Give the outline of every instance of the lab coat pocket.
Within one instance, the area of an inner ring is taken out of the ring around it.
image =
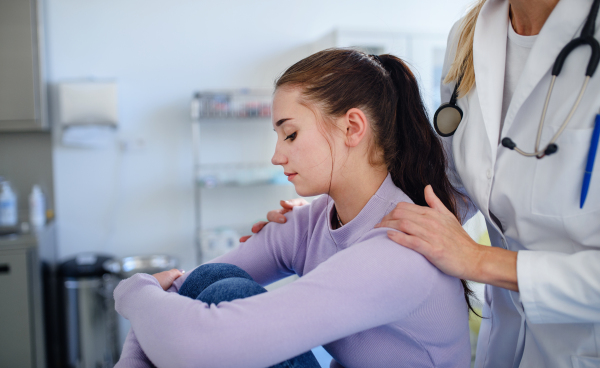
[[[572,364],[573,364],[573,368],[600,368],[600,358],[593,357],[577,356],[571,356]]]
[[[596,163],[584,208],[580,209],[580,198],[585,168],[593,129],[566,129],[557,140],[558,150],[555,154],[537,160],[532,191],[532,212],[538,215],[552,217],[572,217],[600,210],[600,163]],[[546,144],[554,133],[548,129],[542,138],[542,144]]]

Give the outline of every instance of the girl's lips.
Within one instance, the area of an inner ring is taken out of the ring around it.
[[[298,173],[286,173],[284,174],[288,177],[288,181],[292,181],[293,179],[297,174]]]

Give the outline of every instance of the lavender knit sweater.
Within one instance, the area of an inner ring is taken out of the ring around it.
[[[467,308],[460,281],[441,272],[419,254],[395,243],[388,238],[385,229],[372,229],[400,201],[412,202],[392,181],[389,174],[381,186],[355,219],[337,230],[331,230],[329,218],[333,203],[327,196],[320,197],[310,205],[294,208],[285,224],[270,224],[235,250],[212,261],[237,265],[248,272],[258,283],[265,285],[292,274],[298,274],[300,279],[279,289],[244,299],[210,305],[176,294],[186,275],[176,281],[168,292],[163,291],[156,279],[146,274],[138,274],[121,282],[115,291],[116,309],[124,317],[131,321],[132,327],[117,367],[245,367],[267,367],[321,345],[335,358],[330,367],[469,367],[470,351]]]

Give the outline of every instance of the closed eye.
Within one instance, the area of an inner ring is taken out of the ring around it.
[[[297,134],[297,132],[295,132],[287,136],[284,140],[284,141],[290,139],[290,141],[292,141],[296,138]]]

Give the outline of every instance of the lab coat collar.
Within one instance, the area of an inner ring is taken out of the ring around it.
[[[487,135],[491,146],[491,154],[492,162],[495,162],[498,143],[502,105],[508,24],[509,4],[508,0],[488,0],[483,6],[478,17],[475,29],[474,38],[473,54],[475,71],[476,87]]]
[[[544,76],[550,75],[555,59],[566,44],[581,32],[581,28],[591,7],[592,0],[561,0],[555,7],[540,32],[534,44],[516,87],[513,96],[506,114],[502,137],[509,131],[517,113],[525,101],[540,82]],[[533,150],[533,146],[527,146],[531,142],[523,142],[525,150]],[[540,117],[544,106],[539,106]],[[584,72],[584,66],[582,66],[582,76]]]

